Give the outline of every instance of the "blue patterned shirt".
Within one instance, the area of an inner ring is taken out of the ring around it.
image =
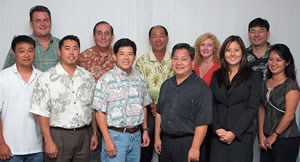
[[[98,111],[104,112],[106,114],[107,122],[108,126],[121,127],[126,127],[128,128],[136,126],[144,122],[144,117],[143,108],[151,103],[152,101],[148,92],[146,86],[144,79],[141,75],[133,69],[129,75],[116,66],[114,68],[106,73],[98,80],[94,96],[93,108]]]

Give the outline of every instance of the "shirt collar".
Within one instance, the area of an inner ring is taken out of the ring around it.
[[[31,39],[32,37],[36,42],[40,42],[39,41],[34,35],[35,34],[30,35]],[[53,37],[50,33],[50,42],[53,42]]]
[[[155,61],[153,62],[158,61],[155,56],[152,50],[150,53],[149,51],[149,55],[150,61]],[[166,51],[163,61],[166,61],[171,60],[171,54],[170,53]]]
[[[38,70],[32,65],[33,70],[31,75],[30,78],[30,79],[27,84],[30,84],[32,80],[34,80],[38,75]],[[23,81],[23,79],[19,73],[17,69],[16,63],[13,65],[12,65],[11,69],[14,74],[20,77],[20,79],[22,79]]]
[[[127,75],[127,73],[119,68],[118,68],[116,64],[115,67],[114,67],[117,72],[118,72],[123,79],[123,77],[127,77],[131,78],[135,73],[134,67],[133,69],[131,66],[131,71],[129,75]]]
[[[66,75],[69,76],[69,75],[62,66],[60,62],[56,64],[58,65],[55,66],[55,68],[58,74]],[[73,76],[74,79],[74,76],[78,75],[81,71],[79,69],[77,65]]]

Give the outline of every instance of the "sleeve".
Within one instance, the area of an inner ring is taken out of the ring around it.
[[[45,78],[41,77],[39,77],[35,84],[34,88],[33,89],[31,100],[30,112],[34,114],[43,116],[49,118],[51,110],[51,101],[50,90],[48,85],[45,81]]]
[[[7,56],[4,64],[3,69],[5,69],[13,65],[13,63],[14,65],[16,61],[15,60],[15,59],[12,54],[12,49],[10,49]]]
[[[142,59],[140,58],[138,58],[137,62],[136,60],[135,70],[141,74],[143,76],[145,76],[143,70],[143,66]]]
[[[106,89],[108,85],[108,84],[105,80],[105,75],[98,80],[98,81],[96,85],[95,92],[94,91],[93,107],[96,111],[100,111],[106,113],[107,111],[108,98],[108,94],[106,93]]]
[[[296,90],[300,91],[297,81],[291,80],[293,79],[288,78],[288,81],[287,86],[285,90],[285,94],[286,94],[291,90]]]
[[[199,98],[199,102],[198,103],[196,106],[198,107],[198,111],[196,115],[196,118],[195,125],[198,126],[206,125],[211,124],[213,116],[212,100],[212,95],[211,91],[208,87],[204,81],[203,81],[201,85],[197,85],[201,88],[199,88],[198,92],[200,92]]]
[[[2,111],[4,106],[4,89],[2,84],[0,81],[0,115]]]
[[[145,81],[142,77],[141,75],[142,87],[143,85],[142,89],[143,87],[143,101],[142,105],[143,107],[147,106],[152,103],[152,100],[148,92]]]
[[[248,99],[245,111],[241,114],[239,118],[236,122],[235,126],[233,127],[231,131],[235,134],[237,138],[241,139],[241,135],[246,131],[253,122],[257,114],[259,103],[260,100],[262,95],[261,92],[261,80],[257,72],[252,72],[249,78],[250,82],[250,84],[248,80],[249,94]]]
[[[164,81],[160,89],[158,101],[157,105],[157,109],[156,110],[158,114],[161,114],[162,112],[162,108],[163,110],[162,105],[162,104],[164,96],[163,94],[165,93],[164,90],[165,92],[165,88],[169,79],[165,80],[167,81]]]
[[[218,124],[217,111],[217,106],[216,102],[214,98],[214,95],[212,98],[212,104],[213,116],[212,129],[214,133],[216,130],[221,128],[222,127]],[[211,82],[210,85],[211,91],[213,92],[217,89],[215,88],[219,88],[218,87],[216,78],[215,71],[212,76]]]

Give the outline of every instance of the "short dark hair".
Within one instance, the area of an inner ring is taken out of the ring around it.
[[[96,23],[93,29],[93,33],[94,35],[96,31],[96,27],[101,24],[106,24],[110,26],[111,30],[111,34],[114,35],[114,31],[113,28],[108,22],[104,21],[99,21],[101,22]]]
[[[184,43],[179,43],[175,45],[172,50],[172,59],[174,55],[176,51],[176,50],[181,49],[186,49],[188,52],[191,59],[192,60],[194,60],[195,52],[194,48],[189,45],[190,44]]]
[[[263,19],[259,17],[257,18],[256,18],[249,23],[248,28],[248,32],[250,32],[250,29],[254,27],[262,27],[266,29],[268,32],[270,27],[270,26],[267,20]]]
[[[119,39],[114,45],[113,49],[115,54],[117,55],[118,52],[120,47],[132,47],[133,49],[134,55],[136,55],[136,50],[137,50],[135,42],[134,42],[127,38],[121,38],[123,39]]]
[[[152,26],[149,31],[149,38],[151,38],[151,34],[153,29],[157,27],[161,27],[164,31],[166,35],[167,36],[168,36],[168,32],[166,28],[164,26],[160,25],[155,25],[157,26]]]
[[[34,40],[30,37],[25,35],[20,35],[15,37],[14,38],[11,44],[11,48],[15,53],[16,49],[16,45],[20,43],[28,43],[33,45],[35,49],[36,44]]]
[[[33,19],[33,16],[34,12],[47,12],[50,20],[51,22],[51,15],[50,11],[47,7],[40,5],[39,5],[32,7],[30,10],[29,17],[30,15],[30,21],[34,20]]]
[[[61,49],[63,45],[65,40],[73,40],[77,42],[79,49],[80,47],[80,41],[78,37],[73,35],[68,35],[64,37],[59,41],[59,49]]]
[[[295,66],[294,59],[290,50],[285,44],[275,44],[274,46],[273,44],[270,50],[270,53],[274,51],[275,52],[284,60],[288,63],[289,62],[288,66],[285,69],[285,74],[287,78],[290,78],[296,81],[296,70]],[[273,77],[272,76],[272,73],[268,69],[267,76],[269,78]]]

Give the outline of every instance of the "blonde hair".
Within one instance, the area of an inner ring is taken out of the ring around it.
[[[201,53],[200,55],[200,51],[199,47],[202,42],[210,38],[214,42],[214,46],[215,50],[213,54],[213,60],[214,62],[218,62],[220,59],[220,43],[219,41],[214,34],[207,32],[209,33],[205,33],[199,36],[195,42],[194,46],[195,52],[195,63],[200,64],[201,64],[202,60],[203,59]]]

